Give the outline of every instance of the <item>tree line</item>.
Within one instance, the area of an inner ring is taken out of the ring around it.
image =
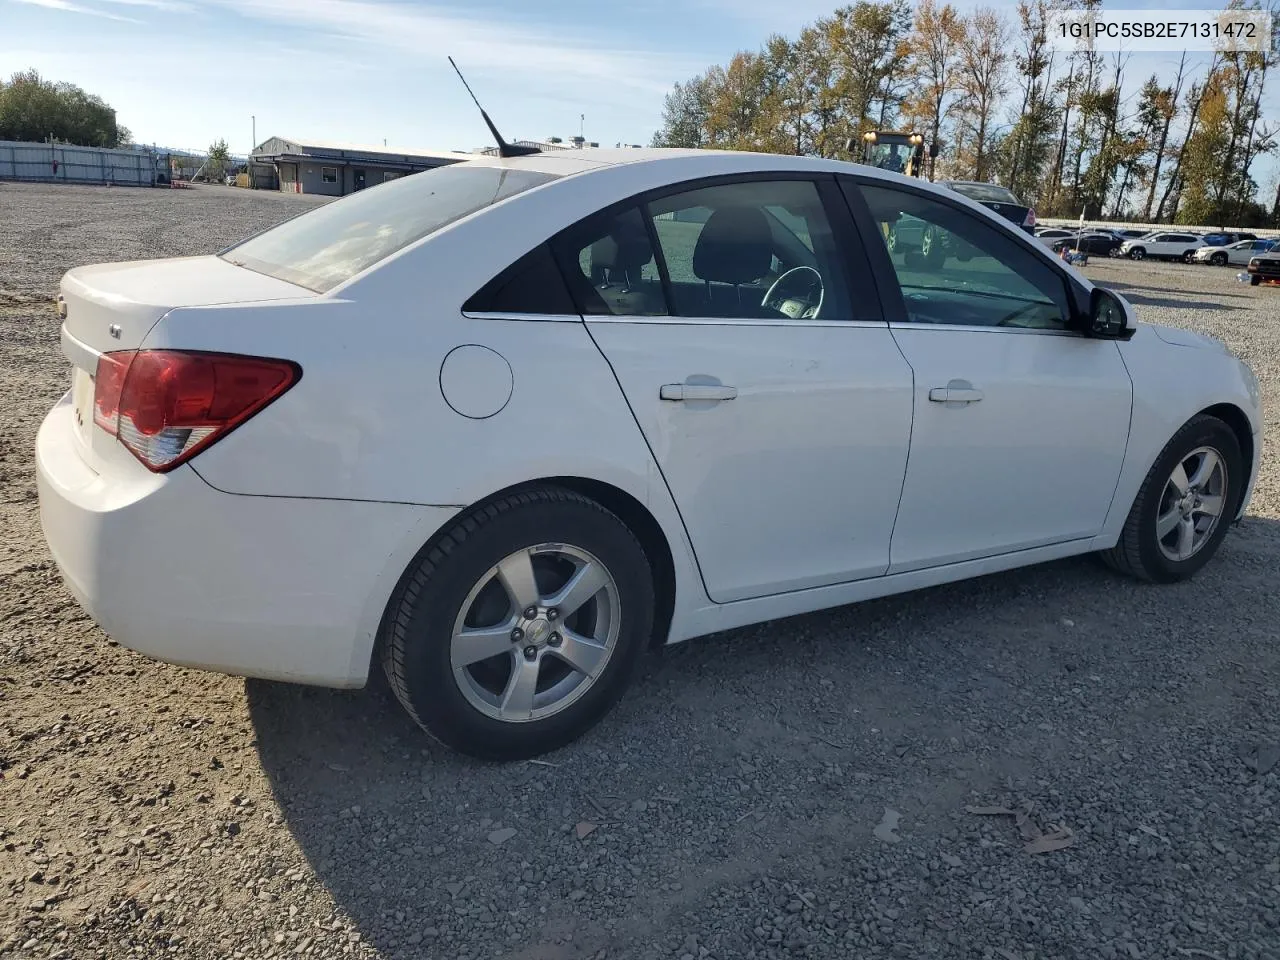
[[[1267,125],[1262,115],[1262,95],[1275,55],[1240,52],[1216,53],[1198,63],[1183,53],[1175,77],[1152,74],[1136,91],[1124,92],[1128,55],[1053,49],[1046,34],[1047,17],[1057,9],[1097,9],[1101,0],[1020,0],[1012,17],[987,7],[962,16],[950,3],[924,0],[859,0],[804,28],[795,39],[773,34],[758,51],[743,51],[672,88],[665,98],[662,125],[652,145],[750,150],[848,159],[851,140],[857,153],[863,131],[909,128],[940,148],[926,170],[931,179],[964,179],[1002,183],[1045,216],[1205,224],[1265,225],[1280,222],[1280,193],[1267,205],[1257,202],[1258,185],[1249,174],[1255,158],[1275,151],[1280,127]],[[1258,9],[1256,0],[1230,0],[1230,9]]]
[[[82,146],[115,148],[132,142],[129,130],[117,122],[115,110],[99,97],[88,93],[74,84],[45,80],[35,69],[13,74],[9,81],[0,80],[0,140],[43,142],[51,137],[58,142]]]

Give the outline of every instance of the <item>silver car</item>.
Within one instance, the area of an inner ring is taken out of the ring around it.
[[[1216,266],[1235,265],[1246,265],[1252,257],[1269,250],[1280,241],[1268,239],[1256,239],[1254,240],[1243,240],[1229,245],[1202,247],[1194,252],[1193,261],[1200,263],[1209,263]]]

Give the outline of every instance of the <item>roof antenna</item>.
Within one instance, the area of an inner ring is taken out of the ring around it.
[[[516,157],[541,153],[539,147],[511,144],[507,143],[501,135],[467,83],[453,59],[449,56],[448,61],[458,75],[471,98],[479,110],[484,121],[498,145],[498,155],[505,158]]]

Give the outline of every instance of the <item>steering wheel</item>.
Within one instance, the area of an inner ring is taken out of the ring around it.
[[[824,301],[825,289],[822,276],[818,270],[808,265],[800,265],[784,272],[773,283],[766,292],[762,300],[762,306],[777,310],[792,319],[817,317]],[[812,284],[806,296],[785,294],[785,286],[792,283],[794,278],[803,273],[810,273],[816,278],[817,302],[812,303]]]

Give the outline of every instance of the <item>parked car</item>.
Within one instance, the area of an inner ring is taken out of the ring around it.
[[[1118,228],[1108,231],[1123,239],[1137,239],[1149,235],[1152,231],[1148,229],[1136,228]]]
[[[1054,228],[1051,227],[1039,229],[1034,233],[1035,238],[1047,247],[1052,248],[1053,245],[1060,240],[1072,238],[1078,234],[1079,230],[1069,230],[1061,228]]]
[[[1205,245],[1204,239],[1191,233],[1179,232],[1154,232],[1144,237],[1124,242],[1120,248],[1120,254],[1139,261],[1147,257],[1190,262],[1196,250]]]
[[[1034,235],[1036,224],[1035,210],[1020,200],[1007,188],[992,183],[952,180],[942,182],[943,186],[986,206],[1012,222],[1019,225],[1027,233]]]
[[[1264,280],[1280,280],[1280,240],[1272,248],[1254,256],[1248,262],[1246,271],[1249,276],[1251,285],[1257,286]]]
[[[1206,262],[1220,267],[1228,264],[1245,265],[1255,256],[1270,249],[1276,241],[1270,240],[1247,239],[1224,245],[1205,246],[1196,250],[1192,260],[1199,262]]]
[[[225,673],[357,688],[380,663],[397,698],[422,727],[452,747],[488,758],[525,758],[565,744],[596,723],[622,695],[644,648],[730,628],[1093,551],[1124,573],[1155,582],[1184,581],[1210,560],[1250,497],[1262,447],[1258,381],[1219,341],[1186,330],[1139,324],[1130,304],[1059,261],[1014,224],[956,192],[854,163],[748,153],[631,150],[479,157],[374,186],[304,213],[213,256],[77,267],[60,282],[61,347],[71,366],[71,388],[40,425],[35,449],[42,528],[68,587],[111,638],[152,657]],[[886,234],[904,216],[919,219],[943,242],[940,262],[889,251]]]
[[[1099,232],[1087,232],[1058,240],[1053,243],[1051,249],[1058,253],[1065,249],[1076,251],[1097,256],[1118,256],[1120,247],[1123,241],[1119,238],[1111,234]]]
[[[1258,239],[1256,235],[1248,232],[1229,231],[1205,234],[1201,235],[1207,246],[1227,246],[1243,240],[1254,240]]]

